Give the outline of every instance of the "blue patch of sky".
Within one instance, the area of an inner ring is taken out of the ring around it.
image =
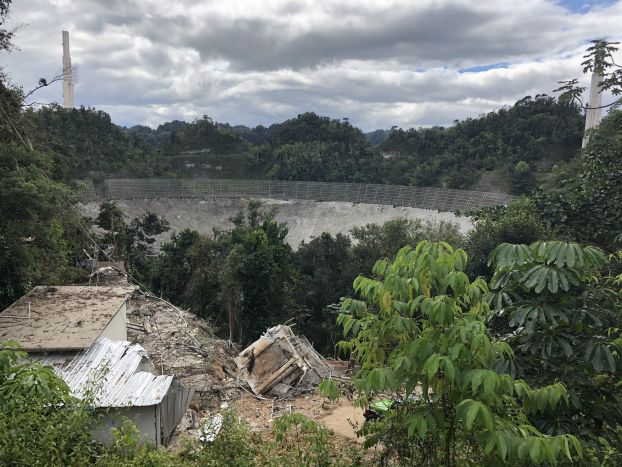
[[[500,62],[500,63],[472,66],[473,67],[462,68],[457,71],[460,73],[477,73],[487,71],[492,69],[496,69],[507,68],[511,65],[507,62]]]
[[[596,7],[604,7],[616,3],[617,0],[557,0],[556,3],[575,13],[585,13]]]

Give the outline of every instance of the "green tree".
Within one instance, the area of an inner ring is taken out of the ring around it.
[[[170,230],[170,225],[166,219],[153,213],[148,212],[142,216],[133,219],[127,227],[125,231],[125,252],[126,250],[125,262],[126,270],[135,277],[134,278],[142,283],[149,281],[150,273],[144,273],[144,271],[149,271],[153,266],[153,261],[148,257],[155,256],[154,244],[156,236],[161,234]]]
[[[50,179],[48,174],[52,166],[51,162],[44,154],[28,150],[25,146],[14,143],[0,143],[0,309],[18,298],[35,285],[44,282],[53,285],[78,276],[78,272],[74,267],[75,256],[71,240],[67,235],[76,219],[72,210],[67,207],[70,203],[70,193],[67,187]]]
[[[8,30],[0,27],[0,51],[7,50],[11,47],[11,41],[14,31]],[[0,26],[2,26],[6,21],[8,17],[9,12],[9,8],[13,0],[0,0]]]
[[[215,230],[211,238],[187,229],[172,236],[171,242],[163,244],[160,253],[153,263],[149,263],[152,287],[174,302],[191,308],[194,313],[214,320],[214,324],[234,341],[244,343],[254,339],[267,328],[285,320],[293,315],[294,303],[293,294],[296,275],[291,247],[285,243],[286,227],[275,220],[272,211],[267,211],[260,201],[251,201],[231,219],[234,226],[230,231]]]
[[[455,250],[447,244],[423,241],[414,248],[405,247],[398,252],[394,261],[379,260],[374,267],[375,280],[360,276],[354,281],[354,289],[364,300],[348,298],[344,301],[339,319],[347,339],[341,345],[360,360],[363,369],[353,379],[362,401],[368,401],[380,394],[389,393],[405,401],[391,429],[396,430],[410,443],[418,448],[419,464],[451,466],[471,462],[476,465],[498,465],[508,463],[556,463],[562,454],[572,459],[571,448],[580,456],[582,446],[573,435],[547,436],[530,423],[527,414],[556,406],[568,397],[562,383],[533,389],[525,382],[495,371],[496,364],[514,355],[508,344],[491,338],[485,323],[489,310],[487,302],[488,286],[482,278],[471,282],[466,274],[467,256],[463,250]]]
[[[5,342],[0,345],[0,434],[0,464],[5,465],[34,466],[57,465],[83,465],[89,462],[89,458],[92,448],[91,431],[96,423],[96,418],[86,410],[86,406],[72,396],[65,382],[54,374],[52,368],[24,359],[26,354],[18,350],[17,342]]]
[[[101,245],[106,249],[109,256],[118,259],[123,258],[127,251],[126,244],[127,224],[125,220],[125,215],[119,207],[114,201],[103,201],[100,205],[98,214],[94,221],[97,226],[105,231],[100,239]]]
[[[592,135],[580,159],[577,171],[564,178],[558,179],[534,196],[540,212],[553,223],[562,227],[572,238],[585,243],[594,244],[610,251],[615,250],[614,239],[622,230],[622,162],[622,110],[613,112],[602,122]]]
[[[239,299],[227,302],[231,305],[237,302],[240,309],[230,311],[240,318],[233,320],[240,324],[235,331],[230,330],[230,335],[237,335],[237,342],[246,343],[255,339],[268,327],[276,325],[291,316],[293,305],[293,286],[295,282],[295,271],[293,265],[293,256],[291,248],[284,240],[288,230],[285,226],[277,223],[272,214],[262,211],[260,202],[251,201],[247,207],[246,212],[241,211],[233,220],[235,226],[230,235],[234,246],[225,261],[227,268],[224,273],[229,279],[222,287],[233,281],[240,293]],[[226,300],[232,300],[227,294]]]
[[[368,224],[362,227],[355,227],[350,231],[355,242],[353,249],[355,273],[369,274],[377,258],[392,258],[400,248],[405,245],[415,246],[421,240],[438,241],[444,241],[455,247],[462,246],[464,239],[456,223],[441,221],[437,223],[403,218],[389,220],[382,225],[376,224]]]
[[[535,188],[535,178],[531,168],[527,162],[523,161],[518,161],[512,168],[511,175],[511,181],[513,192],[519,194],[526,193]]]
[[[508,321],[512,332],[502,338],[515,349],[517,370],[528,382],[535,385],[552,384],[557,381],[564,381],[571,403],[562,410],[544,411],[531,420],[545,433],[554,434],[568,432],[596,441],[602,435],[611,441],[619,438],[615,430],[622,418],[622,397],[613,388],[622,377],[620,354],[622,341],[619,330],[622,326],[622,295],[611,272],[617,265],[608,262],[604,254],[597,248],[561,241],[537,242],[530,244],[500,244],[490,259],[496,270],[490,286],[496,293],[494,301],[497,316]]]
[[[191,260],[191,250],[201,238],[199,233],[190,229],[185,229],[180,232],[173,232],[170,241],[162,244],[159,254],[151,272],[150,284],[153,291],[166,297],[174,303],[184,303],[195,308],[196,303],[189,304],[184,300],[194,271],[194,266]],[[201,254],[200,262],[209,262],[210,256]],[[149,271],[141,271],[143,275]]]
[[[490,278],[494,272],[488,263],[491,253],[500,243],[525,243],[529,244],[537,240],[544,240],[558,236],[557,232],[546,219],[545,215],[541,214],[535,201],[526,197],[522,197],[504,206],[498,206],[484,209],[474,215],[475,228],[468,233],[465,248],[471,259],[467,267],[468,274],[472,277],[482,276]]]
[[[302,316],[298,323],[301,331],[314,345],[316,349],[326,354],[333,354],[339,333],[335,322],[336,312],[334,304],[338,303],[341,297],[346,296],[350,290],[352,277],[357,275],[359,271],[354,271],[353,257],[350,238],[342,234],[334,236],[326,232],[308,242],[302,242],[295,254],[295,263],[299,276],[299,280],[295,296],[297,304],[302,308]]]

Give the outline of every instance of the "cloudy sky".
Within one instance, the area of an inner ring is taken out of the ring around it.
[[[336,118],[348,117],[353,124],[367,130],[395,126],[412,127],[446,124],[508,105],[528,94],[551,93],[559,80],[581,76],[579,62],[590,39],[622,40],[622,1],[540,0],[358,0],[14,0],[9,26],[21,25],[14,44],[20,49],[0,56],[0,66],[5,65],[13,80],[29,89],[42,77],[50,77],[62,70],[61,29],[70,31],[71,52],[77,75],[76,105],[92,106],[109,112],[116,123],[125,125],[146,124],[153,126],[171,119],[191,120],[206,113],[218,121],[253,126],[281,121],[308,110]],[[62,102],[62,87],[59,83],[36,94],[37,102]]]

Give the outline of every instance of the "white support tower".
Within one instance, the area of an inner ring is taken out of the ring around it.
[[[584,135],[582,145],[583,149],[589,140],[588,131],[597,126],[600,122],[602,118],[602,95],[599,87],[602,80],[603,79],[602,74],[599,70],[594,69],[591,79],[589,99],[586,112],[586,118]]]
[[[74,108],[74,92],[72,72],[69,41],[69,31],[62,31],[63,59],[63,100],[65,108]]]

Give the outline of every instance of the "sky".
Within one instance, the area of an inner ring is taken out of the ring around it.
[[[70,31],[71,55],[76,77],[75,103],[107,111],[115,123],[128,126],[142,124],[153,126],[175,119],[191,121],[206,114],[217,121],[252,126],[278,123],[308,110],[334,118],[348,118],[352,124],[368,131],[380,128],[445,125],[507,106],[527,95],[552,94],[558,81],[578,77],[585,84],[590,78],[581,74],[581,59],[591,39],[622,40],[622,1],[540,0],[260,0],[14,0],[8,27],[20,27],[15,38],[16,51],[0,54],[0,64],[15,83],[31,90],[42,76],[48,79],[62,71],[61,30]],[[56,83],[38,92],[33,99],[41,103],[62,102],[62,83]]]

